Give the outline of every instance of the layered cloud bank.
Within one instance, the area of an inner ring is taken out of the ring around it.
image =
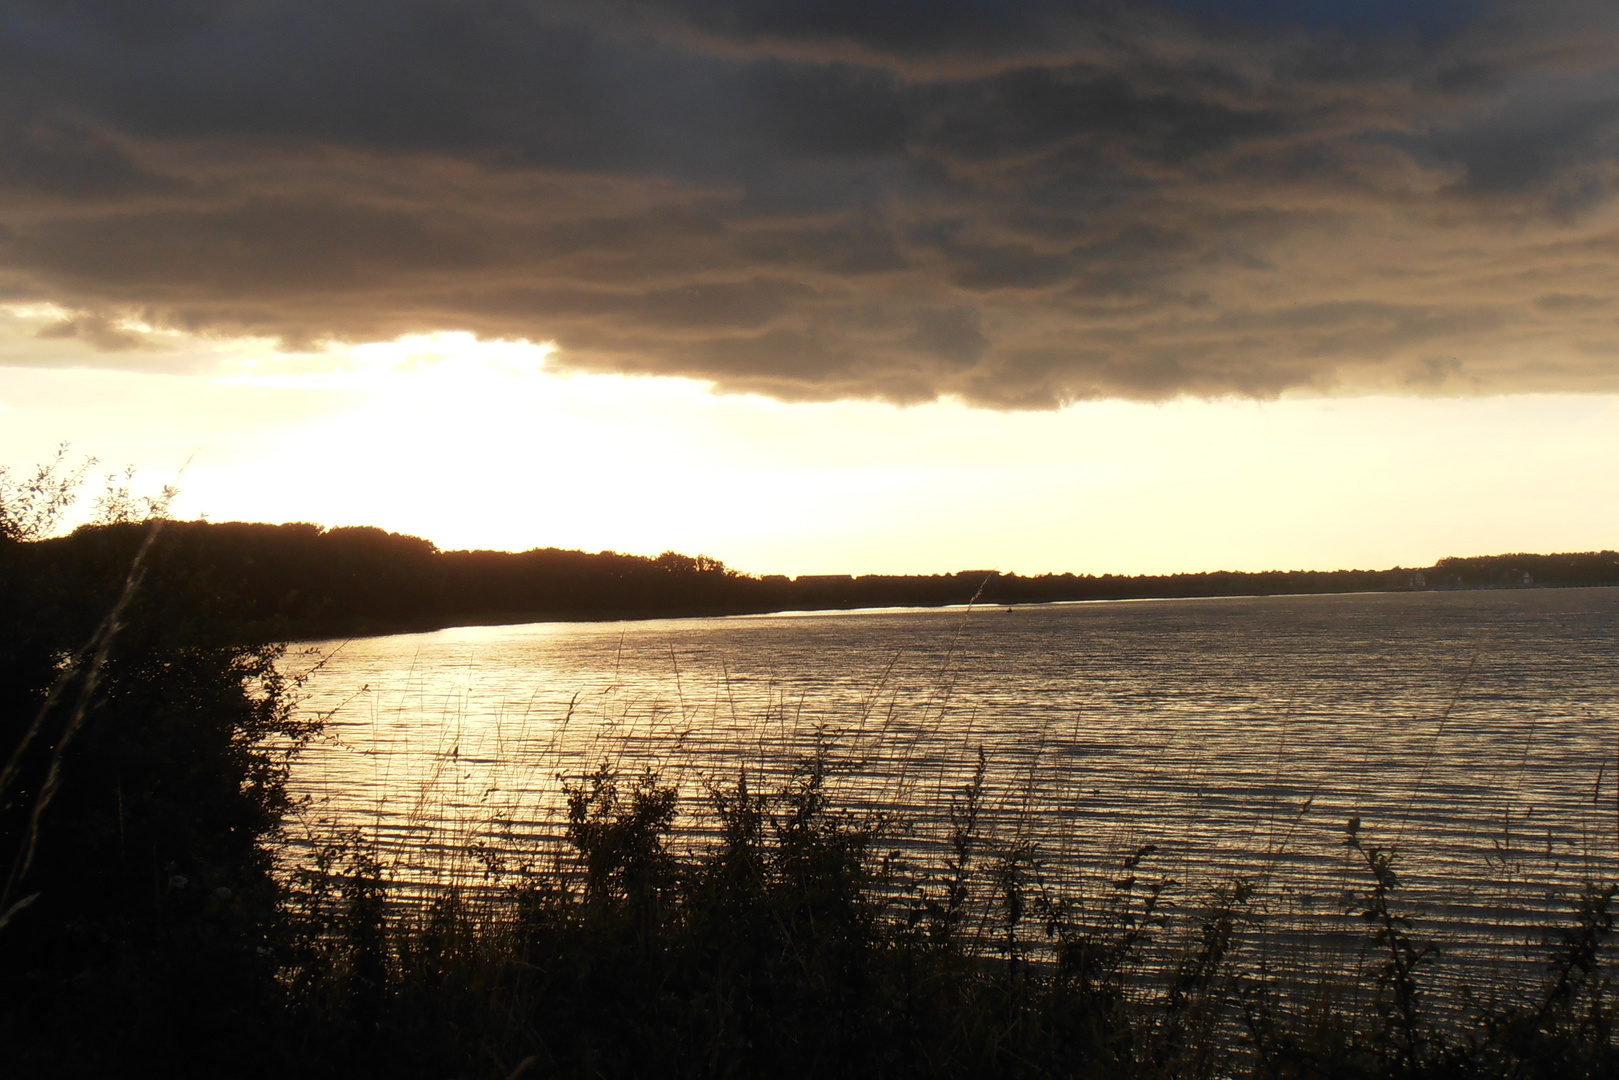
[[[1356,389],[1456,392],[1619,388],[1619,11],[1609,3],[1058,3],[975,0],[637,0],[146,3],[13,1],[0,11],[0,305],[54,312],[39,333],[84,341],[109,366],[163,368],[171,333],[271,336],[293,350],[442,329],[557,343],[553,367],[687,376],[788,399],[959,397],[994,407],[1047,407],[1078,399]]]

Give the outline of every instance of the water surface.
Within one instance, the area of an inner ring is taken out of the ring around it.
[[[1364,880],[1343,846],[1345,821],[1358,814],[1368,841],[1398,849],[1403,895],[1456,934],[1517,935],[1561,906],[1556,890],[1615,869],[1619,728],[1619,589],[1531,590],[1115,602],[1005,608],[894,610],[683,620],[464,628],[321,644],[326,661],[306,682],[303,709],[329,714],[328,735],[307,752],[293,775],[312,826],[365,828],[406,873],[477,869],[467,845],[480,842],[485,863],[558,834],[559,776],[577,776],[604,761],[631,772],[651,764],[682,788],[689,830],[702,831],[705,785],[748,774],[753,785],[782,780],[821,733],[841,767],[832,784],[842,806],[891,812],[915,822],[910,853],[923,862],[981,746],[988,759],[994,842],[1037,841],[1051,882],[1105,889],[1123,852],[1154,844],[1144,872],[1176,880],[1182,894],[1240,875],[1262,883],[1270,910],[1338,919]]]

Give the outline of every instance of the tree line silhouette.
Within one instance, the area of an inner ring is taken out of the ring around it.
[[[1026,576],[980,569],[933,575],[746,575],[713,558],[666,552],[656,557],[543,548],[523,552],[441,551],[428,540],[369,527],[322,528],[311,524],[169,522],[148,557],[149,573],[230,609],[249,635],[267,640],[352,635],[519,621],[664,617],[979,603],[999,605],[1066,601],[1458,589],[1619,585],[1619,553],[1612,551],[1544,555],[1519,554],[1443,559],[1431,567],[1374,570],[1215,572],[1131,576],[1063,573]],[[119,587],[145,532],[134,523],[82,527],[70,535],[26,544],[27,575],[59,603],[83,607],[63,614],[73,625],[92,626]]]

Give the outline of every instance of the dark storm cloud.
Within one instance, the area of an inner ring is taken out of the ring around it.
[[[1040,407],[1092,396],[1254,395],[1342,387],[1413,391],[1612,388],[1619,384],[1619,324],[1609,303],[1619,285],[1619,16],[1609,4],[1168,0],[1160,4],[1031,0],[552,0],[394,0],[388,2],[13,2],[0,9],[0,303],[52,303],[70,314],[42,330],[161,368],[154,346],[126,325],[278,337],[291,346],[445,329],[559,342],[558,362],[582,369],[684,375],[789,398],[959,396],[994,407]]]

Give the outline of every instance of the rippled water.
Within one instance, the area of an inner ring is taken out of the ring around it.
[[[1038,841],[1049,878],[1079,890],[1107,880],[1121,852],[1156,844],[1142,871],[1179,880],[1183,892],[1242,875],[1263,883],[1269,909],[1301,918],[1342,918],[1345,891],[1365,886],[1343,846],[1345,820],[1358,813],[1368,841],[1398,849],[1403,893],[1454,934],[1510,939],[1560,906],[1552,891],[1590,875],[1615,874],[1619,812],[1619,588],[1092,603],[1033,607],[883,611],[668,621],[468,628],[322,644],[327,660],[306,682],[304,709],[330,714],[327,737],[307,751],[293,778],[319,828],[364,826],[407,874],[466,869],[468,843],[519,849],[558,832],[559,774],[578,775],[604,759],[630,770],[652,763],[681,785],[692,830],[702,830],[703,785],[749,771],[750,781],[782,777],[822,730],[846,768],[833,782],[842,805],[886,809],[915,819],[913,854],[924,862],[950,799],[970,773],[978,746],[988,753],[994,838]]]

